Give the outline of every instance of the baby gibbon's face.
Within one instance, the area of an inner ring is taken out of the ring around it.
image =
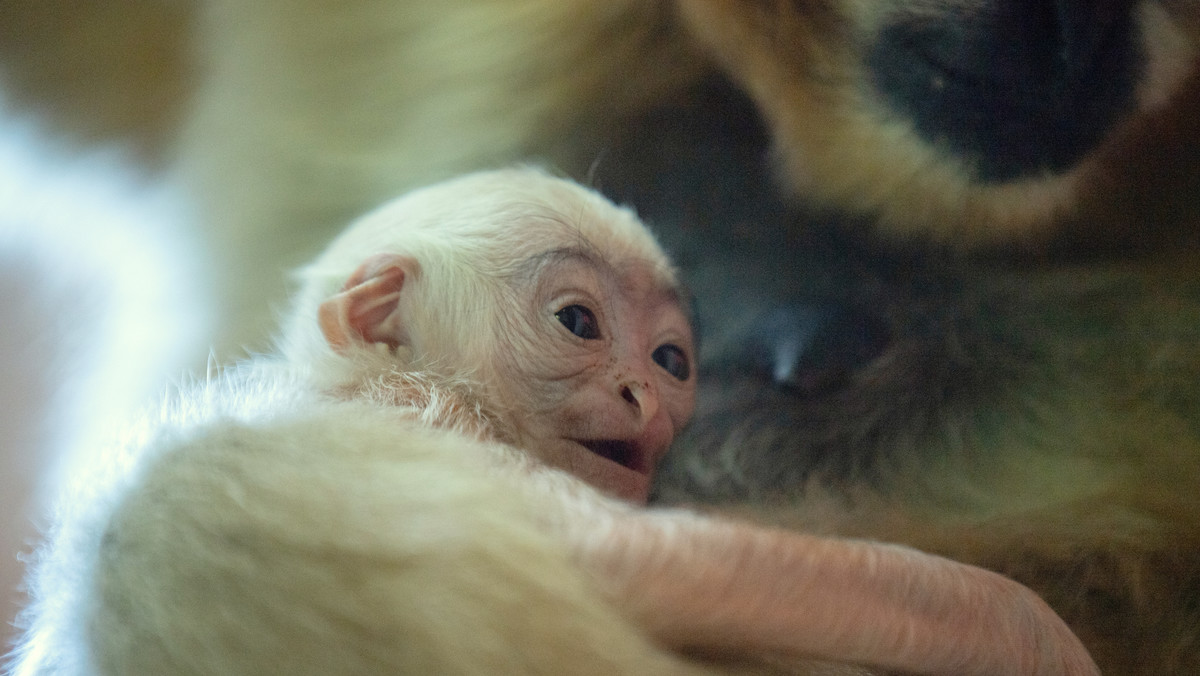
[[[514,279],[514,290],[521,306],[510,327],[513,337],[505,353],[498,355],[502,393],[522,404],[516,423],[526,445],[545,463],[569,471],[610,494],[640,502],[647,498],[654,468],[691,415],[695,401],[696,371],[692,330],[680,303],[678,289],[664,285],[659,262],[638,258],[611,261],[594,248],[569,246],[548,251],[527,261],[530,274]]]
[[[407,348],[406,357],[423,369],[469,374],[491,412],[501,417],[517,445],[545,463],[567,471],[613,495],[644,502],[655,467],[693,412],[696,388],[694,340],[674,271],[658,244],[635,215],[580,185],[527,168],[476,173],[418,190],[365,217],[333,244],[313,270],[356,268],[339,291],[319,302],[318,322],[327,344],[344,353],[364,343]],[[331,275],[322,272],[313,284],[324,284]]]

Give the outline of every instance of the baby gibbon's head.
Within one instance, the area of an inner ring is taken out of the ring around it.
[[[331,358],[375,369],[399,368],[470,380],[489,408],[516,430],[518,443],[545,462],[564,468],[619,496],[644,501],[654,467],[692,413],[696,385],[693,337],[676,274],[659,245],[633,213],[574,183],[531,169],[510,169],[473,174],[412,192],[363,217],[332,243],[316,262],[302,271],[304,285],[282,345],[290,363],[322,368]],[[366,377],[360,368],[347,377]]]

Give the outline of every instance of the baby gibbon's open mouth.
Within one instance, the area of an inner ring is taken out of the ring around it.
[[[632,470],[644,474],[648,474],[647,459],[644,454],[635,443],[622,440],[581,440],[577,442],[593,453]]]

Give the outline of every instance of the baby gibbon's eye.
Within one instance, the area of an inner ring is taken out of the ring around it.
[[[654,362],[660,366],[679,381],[687,381],[690,377],[690,366],[686,356],[682,349],[672,344],[664,344],[655,349],[651,356]]]
[[[593,312],[589,309],[581,305],[570,305],[559,310],[555,315],[561,324],[578,337],[590,340],[600,338],[600,332],[598,322]]]

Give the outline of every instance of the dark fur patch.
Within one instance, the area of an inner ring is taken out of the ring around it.
[[[1106,2],[1023,0],[1019,2],[982,3],[977,8],[950,10],[933,18],[927,13],[898,15],[878,34],[867,58],[876,89],[896,112],[910,118],[924,139],[943,145],[972,161],[981,179],[999,181],[1067,169],[1094,147],[1133,104],[1134,87],[1144,60],[1137,45],[1131,4],[1123,2]]]

